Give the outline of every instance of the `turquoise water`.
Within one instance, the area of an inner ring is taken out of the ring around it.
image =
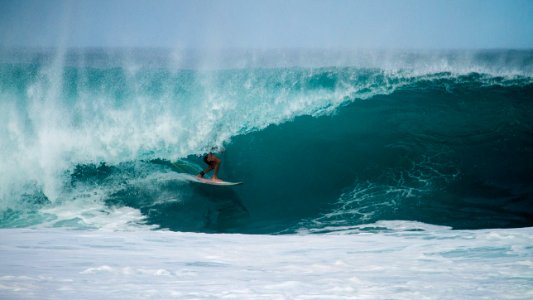
[[[533,51],[515,51],[395,53],[266,52],[221,55],[217,60],[189,52],[94,50],[85,52],[29,51],[2,52],[0,63],[0,138],[1,142],[0,177],[0,227],[32,227],[115,228],[145,226],[182,231],[263,233],[328,232],[384,220],[409,220],[464,229],[524,227],[533,225],[533,83],[532,79]],[[194,173],[204,167],[201,155],[215,146],[225,150],[217,153],[222,160],[220,178],[245,183],[233,188],[198,186],[186,181],[180,173]]]

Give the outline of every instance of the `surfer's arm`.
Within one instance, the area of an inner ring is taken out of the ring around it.
[[[199,177],[203,178],[204,175],[209,172],[214,168],[210,166],[208,166],[208,167],[197,175],[197,177]]]

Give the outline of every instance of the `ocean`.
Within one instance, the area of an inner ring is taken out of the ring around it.
[[[295,50],[219,51],[144,49],[17,49],[0,51],[0,294],[4,299],[55,299],[75,295],[80,299],[119,299],[129,293],[147,298],[347,299],[500,298],[525,299],[533,297],[533,50],[350,51]],[[184,174],[196,174],[206,166],[201,157],[212,150],[222,161],[219,178],[243,183],[231,188],[192,184]],[[92,288],[84,291],[87,281]]]

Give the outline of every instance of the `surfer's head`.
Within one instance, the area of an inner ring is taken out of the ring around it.
[[[204,154],[203,160],[206,164],[211,165],[213,163],[212,159],[212,155],[213,154],[209,153],[205,155]]]

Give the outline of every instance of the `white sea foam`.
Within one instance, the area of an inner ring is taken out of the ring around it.
[[[416,223],[396,221],[382,224],[369,224],[370,227],[388,226],[392,231],[377,233],[310,235],[285,235],[277,236],[208,234],[155,231],[122,232],[12,229],[0,230],[0,299],[52,299],[65,298],[88,299],[223,299],[227,298],[252,299],[529,299],[533,296],[531,279],[533,275],[532,228],[465,231],[458,231]]]

